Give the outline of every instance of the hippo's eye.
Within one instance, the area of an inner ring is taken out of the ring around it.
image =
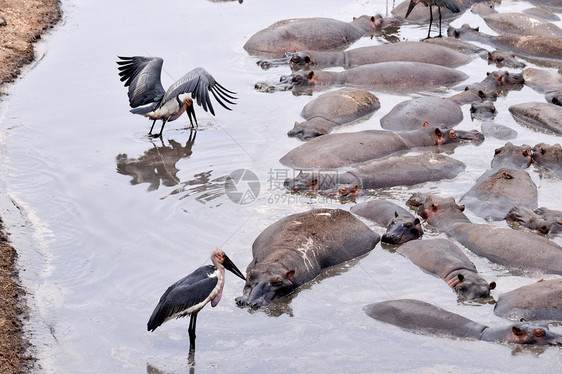
[[[301,61],[300,60],[298,56],[294,56],[291,58],[291,62],[297,64]]]
[[[404,227],[409,228],[413,227],[411,226],[413,225],[409,222],[408,222],[404,224]]]
[[[534,332],[534,336],[538,338],[541,338],[545,336],[545,331],[542,329],[535,329]]]
[[[456,138],[456,134],[454,130],[450,130],[449,134],[451,138]]]
[[[275,287],[279,287],[282,286],[283,282],[280,280],[276,279],[270,282],[271,286]]]
[[[499,62],[500,62],[504,60],[505,59],[501,56],[499,56],[495,59]]]
[[[501,153],[502,152],[502,148],[497,148],[499,149],[496,149],[494,154],[497,155]]]

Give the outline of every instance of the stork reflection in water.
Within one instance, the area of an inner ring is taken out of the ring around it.
[[[132,113],[142,115],[154,121],[148,134],[154,137],[160,137],[166,123],[178,119],[185,111],[190,119],[191,126],[198,126],[192,99],[196,99],[198,105],[202,106],[205,111],[209,111],[215,115],[209,94],[209,91],[222,107],[231,110],[224,102],[231,104],[235,104],[232,100],[237,98],[231,95],[235,93],[223,87],[203,68],[196,68],[186,74],[173,84],[165,91],[161,82],[161,74],[163,62],[163,58],[138,56],[130,57],[117,57],[122,61],[117,61],[120,79],[128,89],[128,95]],[[162,120],[162,126],[158,134],[152,134],[153,128],[157,120]],[[180,95],[191,93],[191,98],[180,99]]]

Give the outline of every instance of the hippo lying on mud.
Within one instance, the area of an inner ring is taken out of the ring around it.
[[[352,213],[375,222],[388,230],[384,233],[380,241],[391,244],[400,244],[420,238],[423,234],[423,230],[419,219],[415,217],[405,209],[389,201],[377,199],[355,205],[350,210]]]
[[[460,123],[463,119],[463,114],[460,105],[453,101],[445,98],[433,97],[420,97],[398,103],[388,114],[381,118],[380,122],[383,129],[395,131],[406,131],[415,130],[425,126],[438,126],[441,128],[451,128]]]
[[[278,221],[266,228],[255,240],[252,247],[253,260],[247,267],[247,279],[242,296],[236,298],[236,303],[240,306],[260,307],[268,305],[272,300],[288,294],[296,288],[313,279],[321,273],[322,269],[339,264],[367,253],[373,249],[379,241],[379,236],[349,212],[339,209],[316,209],[303,213],[293,214]]]
[[[543,207],[533,210],[527,207],[521,206],[515,206],[505,215],[505,220],[509,223],[515,223],[531,230],[539,232],[546,235],[551,234],[555,235],[562,233],[562,211],[553,210]]]
[[[284,181],[284,185],[293,192],[306,191],[323,191],[335,189],[341,186],[352,187],[356,185],[362,190],[366,189],[385,188],[396,186],[408,186],[431,181],[454,178],[465,169],[465,164],[448,156],[428,152],[421,155],[393,157],[383,160],[376,160],[367,164],[356,165],[353,169],[335,174],[318,172],[303,172],[293,179],[289,178]]]
[[[505,327],[493,328],[486,326],[428,303],[422,301],[410,299],[400,299],[367,305],[364,309],[367,315],[377,320],[397,326],[416,333],[428,334],[446,337],[479,340],[503,343],[547,345],[562,345],[562,335],[556,333],[549,330],[548,326],[526,322],[519,322]]]
[[[309,102],[302,110],[301,115],[307,121],[301,123],[295,122],[294,128],[288,132],[288,136],[296,136],[305,140],[330,133],[333,128],[355,121],[367,115],[372,113],[380,108],[380,103],[377,97],[368,91],[348,89],[344,88],[336,91],[332,91],[321,95]]]
[[[390,92],[399,91],[413,91],[434,89],[457,84],[467,79],[468,75],[460,71],[450,68],[437,65],[415,62],[383,62],[374,64],[364,65],[338,72],[318,70],[294,73],[288,76],[282,76],[279,83],[260,82],[255,84],[255,89],[266,92],[283,91],[295,89],[312,88],[316,86],[349,86],[366,87]]]
[[[536,129],[551,132],[557,135],[562,135],[562,106],[548,103],[532,102],[517,104],[509,107],[509,110],[515,120],[522,125]]]
[[[547,239],[527,232],[486,224],[473,224],[463,213],[464,207],[457,205],[453,198],[445,198],[430,194],[416,193],[408,200],[407,205],[415,209],[417,214],[438,230],[445,233],[451,238],[455,240],[474,253],[487,258],[491,261],[517,270],[522,269],[558,274],[562,274],[562,247]]]
[[[550,38],[542,36],[532,35],[520,35],[504,34],[496,36],[480,33],[478,28],[472,29],[466,24],[456,29],[449,26],[448,35],[456,38],[460,38],[464,40],[475,41],[485,43],[501,49],[513,52],[519,56],[533,61],[538,64],[549,66],[559,66],[562,62],[562,39]]]
[[[500,295],[494,309],[494,314],[514,320],[518,320],[523,319],[531,321],[562,321],[562,278],[548,280],[541,280],[536,283],[526,286],[521,287],[512,291]]]
[[[383,62],[401,61],[418,62],[433,64],[454,68],[468,63],[472,60],[469,56],[445,47],[437,45],[423,44],[418,42],[405,41],[401,42],[364,47],[343,51],[335,51],[331,52],[321,51],[310,51],[286,52],[285,58],[270,60],[261,60],[256,63],[263,68],[267,69],[273,66],[277,66],[289,64],[294,69],[313,66],[318,67],[329,67],[333,66],[352,67]],[[434,56],[439,56],[438,60]]]
[[[367,34],[374,32],[377,28],[381,28],[383,20],[381,16],[368,16],[364,15],[356,18],[350,23],[328,18],[298,18],[279,21],[256,33],[247,40],[243,47],[250,55],[282,55],[286,52],[295,52],[309,49],[322,51],[344,49]]]
[[[490,291],[496,287],[495,282],[489,283],[479,275],[474,264],[469,259],[458,246],[448,239],[433,239],[431,240],[423,240],[411,241],[398,247],[396,251],[409,259],[416,265],[424,270],[441,278],[461,297],[471,300],[489,297]]]
[[[467,141],[481,142],[485,139],[482,134],[476,130],[464,131],[457,131],[450,129],[440,129],[436,127],[423,127],[418,130],[399,133],[381,130],[368,130],[350,133],[342,133],[330,134],[315,138],[290,151],[280,159],[281,164],[292,168],[309,169],[332,169],[385,157],[396,152],[419,147],[436,146]]]

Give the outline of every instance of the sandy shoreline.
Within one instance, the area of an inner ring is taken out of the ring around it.
[[[0,101],[5,92],[7,84],[13,82],[21,73],[21,68],[35,60],[34,44],[46,30],[54,26],[61,19],[60,0],[0,0]],[[32,348],[23,330],[23,324],[28,314],[25,298],[26,292],[20,285],[17,264],[17,250],[10,245],[9,234],[4,231],[4,224],[0,218],[0,373],[6,374],[19,373],[24,373],[32,371],[35,365]]]

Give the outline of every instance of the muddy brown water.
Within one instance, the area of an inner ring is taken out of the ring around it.
[[[506,142],[489,137],[482,145],[466,145],[442,150],[468,165],[466,171],[453,180],[369,192],[354,201],[338,202],[321,197],[288,194],[279,184],[294,172],[281,166],[277,160],[301,142],[286,136],[305,104],[322,92],[299,96],[286,92],[267,94],[253,90],[257,81],[274,80],[290,71],[286,66],[263,71],[241,47],[253,33],[281,19],[319,16],[350,20],[353,16],[386,12],[384,1],[323,1],[321,7],[315,2],[265,0],[237,2],[192,1],[188,3],[128,0],[119,2],[63,2],[64,20],[40,46],[39,63],[14,85],[0,108],[1,202],[4,220],[19,254],[20,276],[30,294],[31,318],[27,326],[42,372],[157,373],[210,372],[226,373],[261,372],[289,373],[363,372],[551,372],[560,367],[560,349],[513,346],[415,335],[365,316],[363,305],[392,298],[418,298],[493,327],[509,323],[493,314],[493,304],[461,303],[447,285],[379,244],[369,255],[329,270],[291,296],[273,303],[268,309],[252,312],[237,307],[233,299],[242,293],[243,281],[228,273],[222,301],[216,308],[206,307],[198,317],[195,365],[188,364],[187,320],[170,321],[149,334],[145,325],[162,292],[172,283],[207,262],[211,248],[220,246],[242,270],[251,260],[251,243],[266,226],[287,215],[319,207],[349,208],[355,203],[381,196],[402,205],[414,191],[434,192],[460,198],[489,166],[494,150]],[[117,55],[148,55],[164,57],[163,83],[165,87],[194,67],[204,66],[222,85],[238,93],[238,104],[231,113],[216,105],[216,118],[196,108],[200,127],[194,142],[187,128],[186,116],[167,125],[162,140],[148,139],[149,120],[130,114],[125,90],[118,78],[115,61]],[[506,108],[518,102],[543,100],[542,95],[526,87],[498,98],[496,122],[517,130],[516,144],[556,143],[560,138],[517,125]],[[550,276],[510,271],[467,252],[485,279],[498,282],[493,296]],[[420,95],[453,96],[456,89],[405,95],[376,92],[382,108],[369,118],[337,129],[344,132],[380,128],[379,120],[399,102]],[[225,177],[239,169],[248,169],[258,177],[260,190],[256,198],[245,196],[244,204],[235,204],[225,193]],[[562,210],[559,179],[531,168],[529,172],[539,191],[539,205]],[[498,70],[475,55],[471,63],[458,69],[471,76],[466,83],[481,81],[487,71]],[[419,40],[427,35],[427,25],[405,25],[388,38]],[[468,12],[451,24],[458,27],[465,22],[493,34],[479,16]],[[523,1],[503,1],[498,11],[520,11],[532,5]],[[472,121],[466,105],[460,129],[480,129],[480,121]],[[385,37],[363,38],[351,47],[386,43]],[[426,237],[442,237],[426,226]]]

